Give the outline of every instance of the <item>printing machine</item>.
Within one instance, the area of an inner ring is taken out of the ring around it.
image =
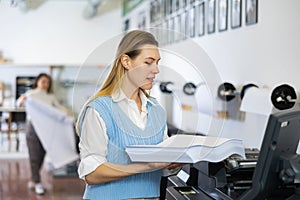
[[[295,111],[281,112],[270,115],[262,145],[260,149],[245,149],[246,159],[242,159],[234,156],[229,157],[221,162],[213,163],[203,161],[193,164],[187,164],[174,176],[165,177],[161,184],[165,184],[165,194],[163,190],[164,187],[161,188],[161,200],[165,199],[170,200],[199,200],[232,200],[236,199],[241,200],[278,200],[286,199],[291,200],[300,199],[300,155],[296,154],[300,136],[300,109]]]
[[[166,199],[170,200],[197,199],[209,200],[214,199],[231,199],[237,197],[243,192],[251,187],[251,180],[257,159],[258,155],[258,149],[246,149],[246,161],[235,157],[231,157],[221,162],[216,163],[204,162],[200,162],[193,164],[185,165],[177,175],[168,177],[168,186],[166,192]]]

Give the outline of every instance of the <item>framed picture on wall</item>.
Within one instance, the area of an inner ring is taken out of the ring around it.
[[[124,16],[128,13],[130,12],[136,7],[140,4],[143,3],[143,0],[124,0],[123,2],[122,11],[122,15]]]
[[[227,30],[228,13],[228,0],[219,0],[218,3],[218,27],[219,31],[223,31]]]
[[[151,31],[154,35],[156,39],[157,37],[157,42],[158,40],[160,44],[161,42],[161,37],[162,39],[161,33],[161,29],[162,25],[163,24],[159,23],[155,25],[153,29],[151,29]]]
[[[169,2],[169,14],[172,14],[175,10],[175,9],[174,6],[175,8],[174,4],[175,0],[168,0]]]
[[[123,27],[123,31],[126,32],[130,29],[130,19],[126,19],[124,22]]]
[[[187,9],[185,12],[185,33],[186,37],[188,37],[190,33],[189,34],[190,30],[190,20],[189,22],[190,19],[189,12]]]
[[[182,38],[180,38],[181,34],[181,29],[180,31],[181,27],[181,15],[178,15],[174,17],[174,32],[175,30],[174,35],[174,41],[177,42]]]
[[[246,15],[246,25],[256,24],[258,20],[258,0],[247,0],[245,1]]]
[[[168,1],[166,0],[164,1],[162,1],[163,11],[163,15],[165,18],[168,14]]]
[[[190,0],[191,7],[192,5],[193,7],[193,5],[195,2],[195,0]]]
[[[173,43],[174,41],[174,17],[170,17],[172,18],[169,18],[168,23],[168,36],[169,40],[168,38],[168,43]]]
[[[180,11],[180,5],[181,7],[180,3],[181,5],[180,0],[175,0],[175,7],[176,13],[179,9]]]
[[[145,29],[146,25],[146,13],[147,12],[143,11],[139,13],[138,16],[138,26],[137,24],[138,29]]]
[[[190,9],[189,14],[189,35],[190,37],[194,37],[195,35],[195,8],[194,6]]]
[[[170,19],[166,19],[165,21],[166,25],[166,27],[165,31],[166,29],[165,34],[166,40],[166,44],[170,44],[170,29],[169,25],[170,27],[169,20]]]
[[[203,36],[205,33],[205,3],[203,2],[199,4],[198,3],[197,10],[197,23],[198,23],[196,27],[197,27],[197,32],[198,36]]]
[[[162,45],[164,45],[168,44],[168,29],[167,31],[168,27],[168,20],[164,20],[162,24],[161,35],[161,41]]]
[[[155,9],[154,5],[154,1],[151,1],[150,6],[150,23],[153,23],[154,21],[154,16],[155,12],[154,14]]]
[[[241,27],[241,0],[231,0],[231,26],[232,28],[236,28]]]
[[[187,5],[189,3],[187,1],[189,0],[182,0],[182,5],[181,5],[184,10]]]
[[[186,24],[187,24],[186,20],[186,16],[187,12],[182,12],[181,16],[180,31],[181,29],[182,38],[180,39],[185,39],[186,37],[186,31],[187,33],[186,28]]]
[[[155,21],[158,21],[161,17],[161,8],[162,10],[161,4],[159,0],[155,0],[155,13],[154,11],[155,16],[154,17]]]
[[[215,31],[215,23],[216,19],[215,21],[216,5],[216,1],[214,0],[209,0],[207,1],[208,5],[208,7],[207,11],[208,9],[207,18],[207,31],[210,35],[210,33],[214,33]]]

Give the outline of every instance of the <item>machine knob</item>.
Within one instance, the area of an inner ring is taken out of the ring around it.
[[[291,183],[293,183],[295,178],[295,171],[294,173],[293,169],[289,168],[287,169],[285,169],[281,170],[280,174],[279,175],[280,179],[286,184]]]

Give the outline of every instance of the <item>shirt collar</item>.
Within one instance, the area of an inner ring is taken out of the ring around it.
[[[123,100],[125,100],[129,101],[129,99],[121,89],[120,90],[113,93],[112,96],[112,100],[115,102],[119,102]],[[142,107],[146,106],[147,102],[151,103],[153,106],[155,103],[145,96],[145,95],[141,90],[139,93],[142,103]]]
[[[33,89],[33,90],[39,93],[43,93],[47,94],[47,91],[39,88],[37,88]]]

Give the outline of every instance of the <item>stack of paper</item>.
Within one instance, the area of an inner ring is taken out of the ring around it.
[[[126,151],[133,162],[170,162],[191,163],[195,163],[201,161],[218,162],[223,160],[232,155],[239,155],[245,159],[245,153],[243,144],[241,139],[230,139],[217,137],[188,135],[175,135],[165,140],[161,143],[157,145],[139,145],[127,146]]]

